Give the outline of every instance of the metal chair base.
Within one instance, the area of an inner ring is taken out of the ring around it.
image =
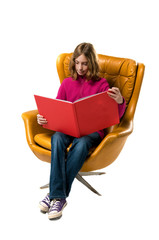
[[[86,187],[96,194],[100,196],[102,195],[88,183],[82,176],[86,176],[99,175],[105,174],[105,172],[80,172],[76,175],[76,179],[86,186]],[[44,189],[49,187],[49,184],[45,184],[45,185],[40,187],[40,189]]]

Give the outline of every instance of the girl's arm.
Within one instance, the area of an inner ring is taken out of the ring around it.
[[[119,88],[115,87],[110,88],[112,89],[108,89],[107,94],[112,98],[119,104],[123,104],[124,99],[123,98],[120,92]]]
[[[56,99],[64,100],[68,100],[66,98],[65,83],[65,79],[64,79],[59,88]]]
[[[122,117],[125,111],[126,107],[126,102],[122,95],[121,94],[120,90],[118,89],[120,88],[114,87],[113,87],[107,91],[107,94],[112,98],[118,103],[119,117],[120,118]]]

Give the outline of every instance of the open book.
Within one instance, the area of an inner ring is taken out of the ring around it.
[[[36,95],[34,95],[39,113],[42,116],[47,119],[48,123],[42,126],[45,128],[56,131],[64,133],[75,137],[79,137],[90,134],[97,131],[119,123],[118,104],[113,99],[108,96],[107,92],[101,92],[103,93],[98,93],[85,98],[79,99],[73,103],[68,101],[61,100],[48,98]]]

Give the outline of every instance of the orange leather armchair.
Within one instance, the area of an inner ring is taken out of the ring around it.
[[[119,88],[122,94],[126,101],[126,111],[119,124],[106,129],[105,130],[106,135],[102,141],[95,149],[91,149],[89,155],[76,178],[83,183],[89,188],[96,193],[100,195],[91,185],[82,178],[82,175],[89,175],[89,172],[107,167],[110,164],[117,158],[123,147],[129,134],[131,134],[133,130],[133,120],[136,107],[139,95],[144,73],[145,66],[141,63],[136,64],[134,60],[123,58],[112,57],[104,55],[98,54],[100,70],[100,76],[106,78],[110,86],[111,87],[115,86]],[[55,132],[45,129],[37,123],[37,118],[38,110],[33,110],[21,114],[24,121],[27,141],[30,148],[37,157],[41,160],[50,163],[51,159],[51,135]],[[66,78],[70,76],[69,67],[69,63],[72,53],[65,53],[58,56],[56,64],[59,77],[61,84],[65,77]],[[69,147],[67,150],[69,151]]]

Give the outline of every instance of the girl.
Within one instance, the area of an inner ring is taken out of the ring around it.
[[[48,218],[53,219],[58,218],[62,216],[62,211],[67,204],[66,199],[69,195],[73,181],[83,164],[88,155],[90,147],[96,146],[100,143],[104,136],[104,132],[105,131],[101,130],[80,138],[75,138],[71,136],[64,134],[60,132],[56,132],[51,139],[51,159],[50,182],[49,186],[50,186],[49,193],[39,204],[40,209],[44,212],[48,212]],[[71,77],[64,79],[60,87],[57,95],[57,99],[65,100],[73,102],[80,98],[95,94],[100,92],[107,91],[107,94],[117,102],[119,107],[119,117],[121,118],[124,113],[126,104],[124,99],[121,94],[119,89],[115,87],[110,89],[107,80],[99,77],[99,67],[96,53],[94,48],[92,44],[88,43],[80,43],[75,49],[70,62],[69,68],[71,75]],[[42,116],[38,114],[37,117],[37,122],[41,125],[47,124],[47,120]],[[73,143],[67,155],[66,154],[66,148],[71,144],[69,143]]]

